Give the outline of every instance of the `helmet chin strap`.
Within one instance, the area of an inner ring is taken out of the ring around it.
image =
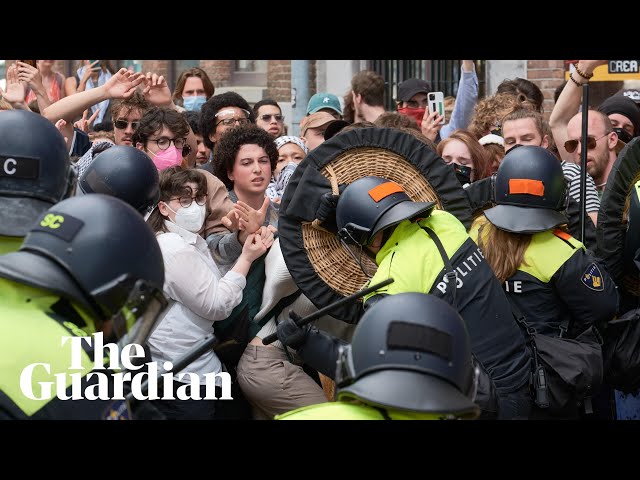
[[[360,252],[358,256],[354,254],[349,246],[350,245],[343,240],[340,236],[339,239],[343,247],[356,263],[367,278],[370,279],[372,278],[366,271],[362,265],[361,260],[363,249],[362,245],[359,245]],[[367,249],[365,253],[372,255]],[[375,256],[374,259],[375,261]]]

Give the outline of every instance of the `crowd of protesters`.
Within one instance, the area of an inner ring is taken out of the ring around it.
[[[476,183],[512,174],[506,196],[517,193],[515,184],[533,196],[535,188],[523,182],[535,173],[508,173],[511,164],[532,162],[530,171],[548,170],[560,213],[570,199],[580,203],[582,136],[581,87],[605,61],[578,61],[546,121],[541,90],[526,79],[505,79],[494,94],[479,98],[478,81],[473,60],[462,60],[457,98],[447,98],[447,117],[427,108],[431,85],[419,78],[406,79],[397,86],[396,111],[384,111],[384,78],[370,70],[355,74],[347,92],[322,92],[312,95],[298,135],[288,135],[281,106],[268,97],[252,105],[236,91],[218,94],[206,71],[196,67],[181,72],[173,93],[162,75],[113,69],[108,61],[81,60],[74,76],[66,79],[52,69],[53,61],[39,60],[36,67],[19,60],[8,66],[0,109],[33,112],[57,128],[60,139],[23,138],[23,142],[63,141],[69,173],[64,175],[66,196],[113,195],[135,207],[157,240],[164,270],[163,294],[169,302],[145,343],[148,357],[160,363],[182,356],[212,332],[225,340],[246,317],[256,325],[239,352],[210,349],[173,376],[176,384],[189,385],[183,374],[229,373],[233,383],[233,400],[160,399],[151,402],[156,417],[171,419],[274,419],[291,411],[338,399],[326,384],[340,376],[333,366],[347,359],[344,349],[354,337],[353,325],[332,326],[329,337],[323,335],[322,324],[300,328],[292,320],[318,310],[289,276],[278,239],[279,206],[298,165],[325,141],[357,128],[383,128],[409,132],[451,168],[465,195]],[[414,206],[425,218],[402,217],[358,242],[385,272],[411,279],[411,287],[400,282],[364,303],[375,313],[380,296],[411,293],[437,294],[437,273],[446,268],[429,234],[439,235],[454,265],[481,279],[458,290],[458,302],[443,296],[454,308],[466,326],[473,355],[475,382],[479,369],[494,393],[496,403],[476,401],[486,418],[511,419],[548,418],[532,399],[529,373],[533,359],[525,334],[511,310],[519,308],[543,335],[555,335],[565,319],[573,336],[591,326],[602,327],[619,313],[617,287],[591,245],[570,235],[564,213],[543,221],[526,223],[526,202],[506,209],[496,197],[491,208],[474,210],[474,225],[468,230],[450,213]],[[627,96],[616,94],[588,111],[586,220],[596,229],[601,198],[618,152],[640,132],[640,106]],[[612,388],[593,393],[595,408],[568,408],[560,418],[614,418]],[[22,251],[26,230],[15,232],[0,227],[0,254]],[[476,397],[466,380],[456,395],[463,395],[465,416]],[[8,400],[0,404],[20,405],[19,394],[2,384],[0,394]],[[5,188],[0,180],[0,200],[20,196],[20,188]],[[394,411],[434,412],[391,402]],[[351,389],[352,401],[381,405]],[[442,418],[459,417],[445,402]],[[279,340],[265,346],[261,340],[274,333]],[[427,255],[434,255],[438,269],[427,264]],[[402,389],[385,377],[388,389]],[[369,192],[386,179],[372,180]],[[207,387],[202,379],[199,392],[204,398]],[[31,409],[25,416],[36,415],[41,406]],[[411,266],[422,255],[426,264]],[[64,195],[45,205],[53,208]],[[9,156],[0,144],[0,159]],[[0,297],[9,291],[0,282]],[[443,306],[425,303],[435,312]],[[219,377],[215,392],[223,395]],[[597,280],[584,281],[587,271]],[[350,209],[366,208],[356,202]]]

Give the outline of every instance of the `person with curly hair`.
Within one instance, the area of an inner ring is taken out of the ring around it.
[[[509,113],[517,108],[528,108],[535,111],[534,105],[527,100],[522,100],[518,98],[510,93],[503,93],[493,96],[484,98],[478,102],[475,108],[473,116],[469,125],[468,130],[479,139],[491,133],[502,136],[501,123],[503,118]]]
[[[213,151],[216,144],[224,133],[239,124],[255,124],[255,116],[248,103],[242,96],[235,92],[226,92],[211,97],[202,107],[202,114],[200,120],[200,130],[206,147]]]

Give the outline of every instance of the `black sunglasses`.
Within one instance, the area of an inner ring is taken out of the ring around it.
[[[114,126],[119,129],[126,129],[129,124],[131,124],[133,129],[136,130],[139,124],[139,122],[128,122],[125,120],[119,120],[121,119],[114,121]]]
[[[281,122],[284,120],[284,116],[280,114],[264,114],[259,117],[262,121],[268,122],[273,117],[275,118],[276,122]]]

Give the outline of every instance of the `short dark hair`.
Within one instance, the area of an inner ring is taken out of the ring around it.
[[[276,147],[272,136],[264,130],[253,124],[246,124],[237,126],[226,132],[216,144],[214,152],[214,174],[226,185],[228,189],[232,189],[234,184],[228,177],[228,173],[232,171],[235,163],[237,153],[243,145],[252,144],[263,148],[270,159],[271,171],[275,169],[278,158],[278,151]]]
[[[282,114],[282,110],[278,103],[274,100],[269,98],[258,101],[253,107],[253,112],[256,117],[257,117],[260,106],[261,107],[265,105],[269,105],[277,107]]]
[[[189,187],[183,187],[184,184],[191,182],[196,183],[199,193],[207,194],[207,180],[204,174],[197,169],[187,169],[180,166],[174,166],[162,170],[159,174],[159,182],[160,196],[159,201],[168,202],[170,198],[184,194],[188,195],[192,194]],[[164,222],[165,219],[156,207],[147,220],[147,222],[154,232],[167,232]]]
[[[351,86],[353,92],[362,96],[362,98],[367,105],[374,106],[384,106],[384,88],[385,82],[382,76],[373,71],[366,70],[358,73],[352,77]]]
[[[165,124],[177,137],[182,138],[187,137],[189,130],[189,126],[184,116],[172,108],[166,107],[152,107],[141,118],[139,124],[132,137],[132,141],[135,146],[138,142],[146,147],[148,138],[156,132],[161,130]]]
[[[251,123],[255,123],[255,116],[248,103],[244,98],[237,93],[232,91],[213,96],[202,106],[200,124],[200,130],[206,147],[213,150],[214,146],[213,142],[209,139],[209,135],[215,131],[217,118],[215,116],[221,109],[228,107],[236,107],[249,111],[249,119]]]

